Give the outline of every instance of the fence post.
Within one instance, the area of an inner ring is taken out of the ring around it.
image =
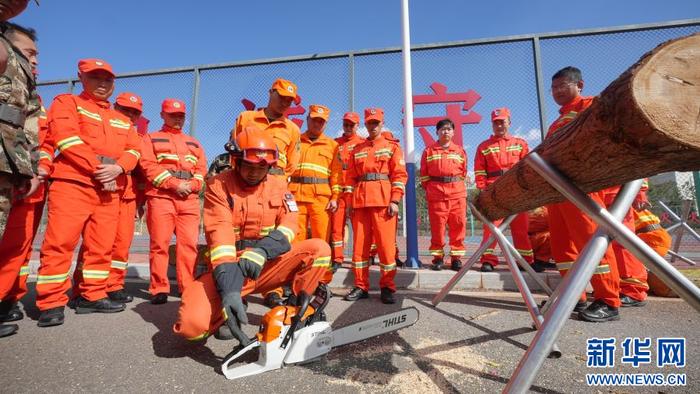
[[[538,37],[533,37],[532,41],[535,72],[537,96],[538,101],[541,141],[544,140],[547,121],[546,110],[544,102],[545,91],[542,74],[540,45]]]
[[[193,70],[194,81],[193,88],[192,105],[190,119],[190,123],[189,132],[190,136],[195,137],[196,120],[196,116],[198,107],[198,99],[200,84],[200,70],[197,66]]]

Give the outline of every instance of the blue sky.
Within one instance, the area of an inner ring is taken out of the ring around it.
[[[101,57],[111,62],[117,73],[206,64],[399,46],[401,42],[400,0],[360,0],[349,2],[272,1],[256,2],[214,1],[195,3],[191,1],[146,1],[46,0],[38,8],[34,2],[15,22],[33,27],[39,32],[40,80],[75,78],[77,60],[86,57]],[[410,2],[412,44],[423,44],[528,34],[700,18],[700,0],[634,1],[588,0],[575,3],[538,0],[497,2],[414,0]],[[494,107],[509,106],[513,114],[513,133],[528,138],[533,146],[539,142],[539,127],[531,49],[528,43],[506,43],[413,54],[413,94],[429,94],[431,82],[447,84],[451,92],[475,89],[482,97],[472,110],[484,118],[478,125],[464,125],[465,145],[471,160],[474,146],[490,135],[489,113]],[[348,109],[347,64],[342,60],[318,61],[203,73],[196,134],[203,143],[210,158],[220,151],[237,113],[242,109],[239,98],[246,97],[263,106],[268,86],[277,75],[297,81],[305,104],[325,103],[333,110],[327,131],[331,136],[338,132],[341,114]],[[677,34],[687,34],[694,29],[661,34],[646,32],[604,37],[542,42],[543,70],[546,88],[552,72],[572,63],[583,68],[587,94],[596,94],[654,45]],[[400,53],[355,58],[355,109],[379,105],[387,111],[387,126],[401,136],[402,85]],[[161,125],[157,115],[162,97],[179,97],[191,104],[192,82],[179,75],[143,79],[118,79],[117,92],[131,90],[143,95],[152,131]],[[415,116],[434,116],[445,110],[443,104],[416,107]],[[548,122],[556,116],[556,106],[548,96],[546,104]],[[63,88],[42,89],[47,101]],[[422,142],[417,142],[417,155],[422,149]]]

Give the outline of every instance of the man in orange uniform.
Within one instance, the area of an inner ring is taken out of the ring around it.
[[[430,252],[433,257],[432,269],[441,270],[443,265],[444,251],[444,234],[447,225],[450,242],[451,270],[459,270],[461,266],[460,258],[465,254],[464,240],[466,233],[467,192],[465,182],[467,171],[467,158],[466,153],[462,147],[453,143],[452,139],[454,135],[454,123],[449,119],[441,119],[436,126],[438,139],[432,146],[425,149],[421,158],[420,173],[420,181],[426,193],[431,232],[431,241]]]
[[[374,235],[378,247],[381,277],[380,282],[382,303],[393,304],[395,300],[393,294],[396,290],[394,280],[396,272],[396,225],[399,202],[404,194],[407,175],[403,153],[398,143],[386,139],[381,133],[383,127],[384,115],[382,108],[367,108],[365,112],[365,125],[368,131],[368,139],[356,146],[350,158],[345,180],[346,192],[352,194],[351,201],[353,212],[352,217],[354,233],[353,268],[355,276],[355,287],[345,296],[345,300],[352,301],[368,297],[369,283],[369,253]]]
[[[566,275],[580,252],[593,235],[597,227],[594,221],[587,216],[572,203],[567,201],[560,203],[548,205],[552,255],[562,276]],[[608,248],[591,279],[591,284],[594,290],[594,302],[587,307],[584,293],[575,310],[579,312],[579,318],[586,321],[601,322],[619,320],[619,290],[620,286],[617,266],[612,248]],[[554,101],[561,106],[560,115],[549,128],[547,138],[573,120],[581,112],[590,106],[594,98],[580,96],[584,83],[580,70],[574,67],[566,67],[553,75],[551,89]],[[604,206],[604,197],[602,191],[588,194],[599,206]]]
[[[124,291],[124,280],[127,272],[129,251],[133,239],[136,211],[136,183],[130,172],[126,174],[127,184],[121,197],[117,234],[112,253],[112,263],[107,283],[107,293],[112,300],[127,303],[133,301],[133,297]],[[143,105],[141,97],[132,93],[124,92],[117,96],[114,107],[118,111],[130,119],[131,123],[135,128],[143,110]]]
[[[296,239],[301,240],[307,239],[307,229],[311,229],[311,237],[329,241],[330,213],[337,211],[337,201],[341,191],[341,178],[342,166],[338,156],[338,144],[323,133],[331,111],[326,107],[321,105],[310,105],[307,120],[307,131],[301,135],[301,144],[300,161],[296,170],[290,178],[289,189],[294,196],[299,208],[299,226]]]
[[[528,212],[528,234],[533,250],[534,259],[533,268],[537,271],[539,270],[556,269],[556,264],[550,262],[552,258],[550,244],[550,234],[548,220],[548,213],[546,207],[539,207]]]
[[[204,224],[213,272],[202,275],[184,291],[174,332],[190,340],[202,339],[214,332],[225,322],[234,335],[241,341],[248,341],[239,326],[248,322],[242,298],[252,293],[263,293],[291,282],[293,294],[300,299],[313,294],[328,271],[330,264],[330,249],[327,243],[318,239],[309,239],[292,244],[298,223],[296,203],[284,180],[276,176],[268,176],[268,172],[278,159],[276,143],[269,134],[254,126],[249,126],[239,132],[236,143],[231,150],[233,168],[208,179],[204,205]]]
[[[297,125],[285,116],[286,112],[297,97],[297,87],[294,83],[280,78],[275,81],[269,91],[268,103],[266,107],[253,111],[243,111],[238,117],[231,133],[232,140],[246,127],[255,126],[269,133],[273,138],[279,151],[279,159],[274,167],[270,167],[270,174],[282,177],[285,181],[296,169],[299,162],[300,152],[300,131]]]
[[[270,166],[270,174],[278,177],[287,182],[298,166],[300,154],[300,131],[298,126],[285,116],[294,101],[298,99],[298,87],[290,81],[278,77],[273,83],[269,91],[268,103],[266,107],[253,111],[245,111],[239,114],[231,134],[232,141],[245,127],[254,126],[270,134],[275,142],[279,153],[279,159],[274,166]],[[284,303],[282,299],[283,290],[281,287],[265,294],[265,304],[271,308]]]
[[[182,132],[186,114],[185,103],[181,100],[169,98],[163,101],[161,114],[164,124],[160,131],[150,133],[144,140],[141,163],[141,167],[148,181],[146,193],[147,199],[147,225],[150,236],[150,270],[151,274],[149,290],[152,304],[163,304],[167,302],[170,285],[167,274],[169,256],[168,251],[171,238],[174,232],[176,239],[176,267],[178,288],[180,293],[194,280],[194,269],[196,260],[200,218],[199,192],[203,189],[206,170],[206,158],[202,147],[196,139]]]
[[[41,262],[37,279],[37,306],[42,312],[37,324],[42,327],[62,324],[64,320],[63,311],[68,299],[65,293],[71,287],[68,277],[74,250],[81,236],[85,253],[82,266],[84,279],[79,288],[82,297],[76,302],[76,313],[119,312],[125,309],[125,304],[110,300],[106,293],[106,284],[111,262],[111,254],[116,234],[114,223],[118,220],[120,191],[125,187],[125,173],[133,169],[139,159],[140,139],[126,117],[112,109],[108,99],[114,91],[114,74],[110,65],[101,59],[85,59],[78,62],[79,77],[84,89],[80,95],[63,94],[56,97],[49,111],[47,139],[53,141],[60,153],[54,161],[48,200],[48,223],[41,251]]]
[[[343,117],[343,135],[335,139],[338,144],[338,157],[342,166],[341,184],[344,182],[346,171],[348,167],[350,157],[357,145],[365,140],[356,134],[359,127],[359,115],[354,112],[346,112]],[[345,198],[339,198],[337,202],[338,206],[332,216],[331,223],[332,228],[331,235],[331,245],[333,253],[333,264],[332,269],[334,272],[342,265],[344,258],[344,247],[345,227],[348,209]]]
[[[529,149],[527,143],[524,139],[510,135],[509,130],[511,123],[511,115],[509,109],[504,107],[493,110],[491,116],[493,135],[481,143],[477,148],[474,161],[474,167],[476,187],[481,191],[493,183],[527,154]],[[510,229],[514,245],[520,255],[529,263],[533,264],[533,253],[528,234],[528,214],[524,212],[517,215],[515,219],[511,222]],[[484,253],[481,258],[481,272],[491,272],[498,263],[498,259],[494,253],[496,242],[495,240]],[[491,233],[484,225],[482,244],[487,240]],[[497,226],[501,224],[502,220],[492,222]]]

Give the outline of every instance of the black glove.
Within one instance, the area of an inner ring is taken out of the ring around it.
[[[238,264],[243,274],[246,277],[256,280],[259,276],[263,266],[267,260],[267,253],[261,248],[256,247],[245,250],[239,258]]]
[[[268,260],[274,259],[283,254],[291,250],[291,244],[285,235],[280,230],[274,230],[269,233],[269,235],[257,241],[256,248],[259,248],[265,251]]]
[[[222,302],[223,312],[226,323],[234,336],[238,339],[242,346],[247,346],[251,341],[241,329],[242,324],[247,324],[248,322],[245,305],[243,303],[241,296],[241,290],[243,285],[244,277],[243,271],[239,265],[235,263],[223,263],[215,268],[213,273]]]

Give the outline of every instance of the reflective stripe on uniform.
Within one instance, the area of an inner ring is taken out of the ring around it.
[[[83,278],[86,279],[107,279],[109,275],[109,271],[107,270],[82,270]]]
[[[283,226],[281,226],[281,225],[277,227],[277,231],[278,230],[284,234],[290,243],[294,240],[295,234],[290,228]]]
[[[30,271],[29,266],[22,266],[20,269],[19,275],[17,276],[25,276],[29,275]]]
[[[442,256],[444,255],[444,251],[441,249],[433,249],[429,250],[430,255],[435,256]]]
[[[273,226],[262,227],[260,231],[260,235],[262,236],[266,236],[270,234],[269,233],[275,229],[275,228],[274,224]]]
[[[210,260],[213,261],[224,258],[225,257],[229,257],[235,259],[236,255],[236,249],[235,245],[226,244],[224,245],[220,245],[210,250]]]
[[[392,188],[394,187],[398,188],[403,191],[405,191],[405,187],[403,182],[398,181],[396,182],[392,182]]]
[[[69,273],[64,273],[66,274],[46,275],[38,275],[36,284],[38,285],[45,284],[49,284],[62,283],[67,280]]]
[[[138,159],[136,160],[140,159],[141,155],[138,151],[133,149],[130,149],[125,152],[132,154],[133,155]]]
[[[333,241],[332,243],[331,241],[331,246],[334,247],[342,247],[344,243],[343,241]]]
[[[353,261],[352,264],[353,264],[353,268],[358,269],[364,268],[368,266],[368,261]]]
[[[569,261],[570,262],[557,262],[556,265],[557,270],[562,271],[568,270],[573,266],[573,262]]]
[[[441,154],[436,154],[428,156],[427,155],[426,161],[429,162],[437,160],[440,160],[442,156]]]
[[[606,274],[611,272],[610,269],[609,265],[599,265],[596,269],[594,273],[594,275],[597,274]]]
[[[534,254],[532,249],[516,249],[517,252],[522,256],[533,256]]]
[[[376,151],[374,153],[375,158],[384,157],[386,157],[390,158],[393,156],[393,152],[392,150],[387,148],[383,148]]]
[[[76,136],[71,136],[73,137],[69,137],[57,142],[57,146],[59,150],[61,152],[73,146],[81,144],[85,144],[84,143],[80,137]]]
[[[153,182],[154,186],[158,187],[168,178],[172,176],[169,171],[166,170],[164,171],[154,178]]]
[[[494,146],[481,151],[482,155],[488,155],[494,153],[499,153],[500,151],[500,147],[496,146]]]
[[[446,158],[449,159],[455,160],[461,163],[464,163],[465,161],[465,160],[462,156],[458,154],[451,153],[446,155]]]
[[[177,154],[173,154],[161,153],[156,156],[158,162],[164,161],[167,160],[175,161],[179,161],[179,157]]]
[[[383,264],[381,263],[379,264],[380,270],[387,271],[392,271],[396,270],[397,267],[395,261],[394,263],[388,264]]]
[[[326,268],[330,267],[330,256],[326,256],[328,257],[320,257],[313,260],[312,268],[313,267],[317,267]]]
[[[466,250],[451,250],[450,253],[451,256],[464,256],[466,254]]]
[[[194,173],[193,178],[201,181],[204,182],[204,177],[200,174],[195,174]]]
[[[266,261],[265,257],[258,253],[252,250],[248,250],[244,251],[240,258],[242,259],[246,259],[251,261],[262,267],[264,265]]]
[[[122,121],[121,119],[110,119],[109,122],[110,126],[121,129],[125,129],[127,130],[131,128],[131,127],[130,123]]]
[[[330,176],[331,172],[330,169],[327,168],[317,164],[305,162],[301,163],[300,162],[296,170],[308,170],[317,172],[325,175]]]
[[[627,283],[636,285],[648,289],[649,287],[647,283],[638,279],[634,278],[621,278],[620,281],[622,283]]]
[[[368,152],[364,151],[360,151],[362,152],[353,153],[355,154],[353,155],[355,159],[364,158],[366,158],[368,156]]]
[[[120,270],[126,270],[128,267],[128,262],[119,261],[115,260],[112,260],[111,263],[111,268],[117,269]]]
[[[189,154],[184,156],[185,161],[191,162],[191,163],[196,165],[198,161],[197,157],[193,155],[189,155]]]
[[[77,106],[77,111],[78,113],[87,117],[95,120],[102,121],[101,116],[97,113],[90,112],[79,106]]]

